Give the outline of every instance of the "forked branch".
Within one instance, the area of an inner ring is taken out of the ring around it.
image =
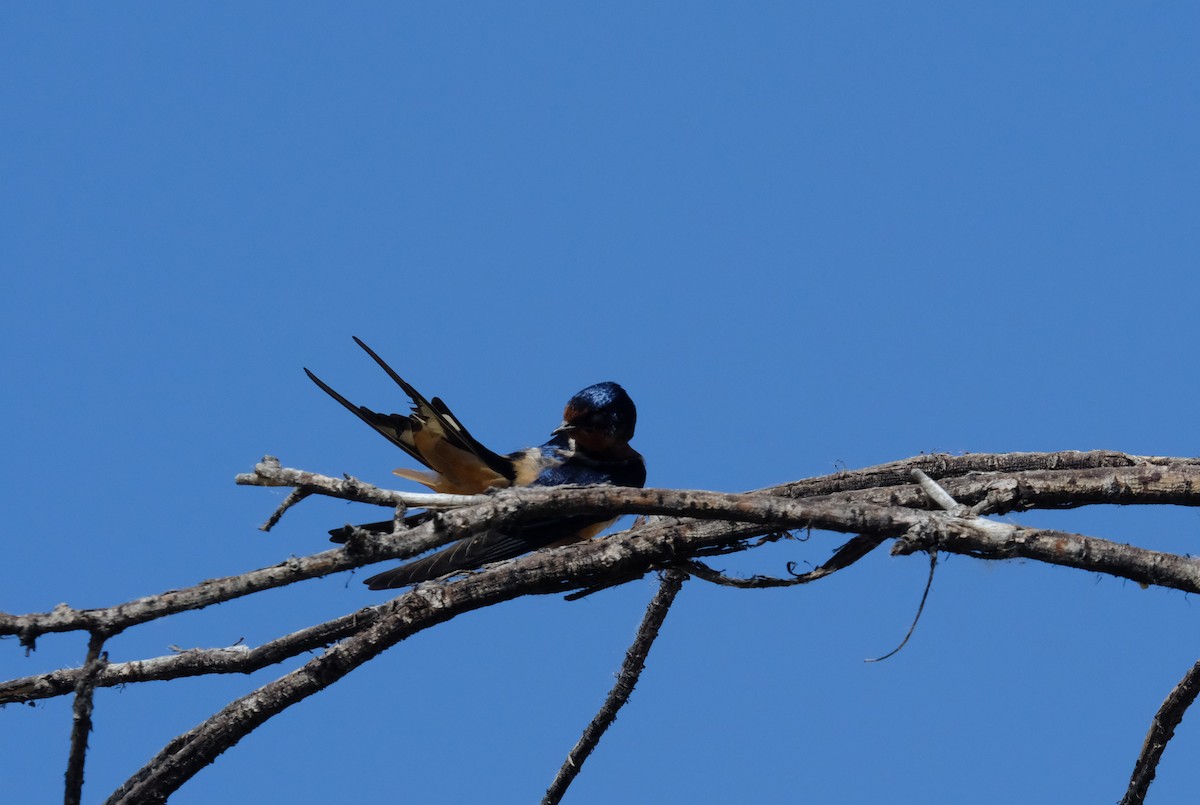
[[[855,472],[842,472],[745,494],[609,487],[521,489],[468,497],[405,493],[287,468],[268,458],[237,480],[241,484],[292,488],[270,523],[307,498],[323,496],[379,505],[398,513],[396,533],[351,540],[346,546],[100,609],[77,610],[64,605],[49,612],[15,615],[0,613],[0,634],[17,635],[28,649],[46,633],[79,630],[92,633],[87,660],[79,667],[0,683],[0,704],[75,694],[77,715],[68,776],[67,802],[79,800],[93,688],[213,673],[246,673],[324,647],[321,655],[236,701],[177,738],[111,796],[109,803],[160,803],[201,768],[269,718],[332,683],[404,638],[466,612],[524,595],[601,590],[662,569],[665,576],[616,686],[546,795],[556,802],[630,691],[663,616],[687,572],[714,583],[748,589],[808,584],[851,566],[884,541],[893,539],[892,554],[951,552],[986,559],[1028,558],[1191,592],[1200,592],[1200,559],[1158,552],[1085,535],[997,522],[985,516],[1039,508],[1067,508],[1098,503],[1200,505],[1200,460],[1094,452],[920,457]],[[458,577],[424,583],[386,603],[284,635],[259,646],[193,650],[167,657],[108,663],[102,652],[103,638],[154,619],[385,560],[404,559],[484,530],[516,527],[529,518],[585,516],[603,519],[622,514],[651,515],[628,531],[565,548],[545,550]],[[853,536],[825,562],[809,572],[737,579],[715,570],[700,559],[751,549],[795,529]],[[1200,686],[1198,663],[1163,706],[1148,737],[1125,801],[1141,801],[1163,748]],[[399,522],[407,507],[437,508],[438,514],[416,525]]]

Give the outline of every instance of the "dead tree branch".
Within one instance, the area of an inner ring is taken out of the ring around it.
[[[669,515],[686,521],[650,525],[661,534],[684,527],[689,542],[699,552],[782,528],[811,528],[848,533],[868,533],[881,538],[896,537],[929,520],[930,514],[891,504],[834,496],[796,500],[759,493],[745,495],[667,490],[595,487],[512,490],[486,497],[485,502],[451,511],[404,533],[381,536],[366,553],[334,549],[265,568],[135,600],[110,608],[77,610],[62,605],[49,613],[18,615],[0,613],[0,635],[14,634],[27,646],[40,634],[77,630],[115,632],[160,617],[210,605],[304,579],[319,577],[388,559],[404,559],[488,527],[504,526],[532,516],[647,514]],[[961,485],[944,484],[955,498],[968,504],[988,500],[987,513],[1037,506],[1059,507],[1098,503],[1172,503],[1176,505],[1200,506],[1200,465],[1182,460],[1176,463],[1064,473],[1055,479],[1047,477],[971,479]],[[1170,562],[1168,554],[1154,561],[1150,572],[1134,563],[1136,578],[1123,572],[1121,561],[1114,560],[1096,567],[1046,549],[1027,554],[1021,546],[981,538],[989,520],[965,521],[947,531],[940,549],[988,558],[1032,558],[1120,575],[1141,582],[1195,591],[1197,577],[1188,560]],[[993,524],[1009,537],[1043,532],[1022,527]],[[935,546],[911,541],[895,549],[898,555]],[[694,528],[686,519],[726,520],[707,530]],[[396,506],[398,497],[370,494],[381,505]],[[305,472],[304,483],[317,489],[318,476]],[[337,498],[352,493],[339,487]]]
[[[668,611],[688,575],[679,569],[666,569],[657,592],[648,607],[633,643],[628,650],[617,679],[597,714],[585,729],[580,739],[572,749],[543,798],[543,805],[557,805],[608,728],[616,719],[617,713],[629,699],[645,666],[645,661],[666,617]]]
[[[1121,801],[1121,805],[1139,805],[1143,803],[1148,789],[1156,774],[1157,766],[1168,743],[1174,735],[1175,730],[1181,722],[1185,713],[1200,692],[1200,662],[1197,662],[1185,675],[1167,697],[1154,717],[1131,776],[1129,788]]]
[[[248,674],[298,655],[328,646],[371,625],[380,615],[384,605],[368,608],[286,635],[253,648],[242,646],[206,649],[191,649],[172,655],[141,660],[105,664],[93,675],[92,686],[100,688],[150,681],[162,681],[211,674]],[[0,682],[0,704],[23,703],[72,693],[85,674],[84,668],[73,668]]]
[[[89,735],[92,729],[93,695],[96,677],[106,663],[103,648],[106,636],[101,633],[93,633],[90,638],[85,662],[75,687],[75,699],[73,707],[73,721],[68,762],[65,777],[65,805],[80,805],[84,778],[84,768]]]
[[[1059,509],[1096,504],[1200,505],[1200,459],[1137,456],[1107,451],[1055,453],[929,455],[853,472],[841,472],[745,494],[609,487],[517,489],[476,496],[429,495],[384,490],[348,477],[340,479],[283,467],[269,457],[238,479],[238,484],[289,487],[293,490],[268,523],[272,524],[303,499],[324,496],[382,506],[401,513],[409,507],[436,508],[434,516],[405,524],[399,514],[394,534],[354,536],[345,546],[110,607],[78,610],[64,604],[46,613],[0,614],[0,635],[15,635],[30,650],[38,637],[53,632],[86,631],[92,634],[87,661],[80,667],[0,682],[0,705],[75,693],[77,715],[68,774],[68,801],[79,799],[93,688],[214,673],[245,673],[321,648],[322,654],[234,702],[173,741],[110,797],[109,803],[160,803],[195,773],[267,719],[329,685],[404,638],[470,611],[525,595],[555,593],[578,595],[635,580],[660,569],[681,583],[684,570],[713,583],[744,588],[784,587],[809,583],[849,567],[887,539],[894,540],[892,554],[949,552],[985,559],[1027,558],[1190,592],[1200,592],[1200,560],[1079,534],[997,522],[986,516],[1040,508]],[[390,601],[285,635],[258,646],[190,650],[173,656],[107,663],[101,639],[154,619],[385,560],[403,559],[486,530],[514,527],[527,520],[575,516],[611,517],[622,514],[649,515],[627,531],[568,547],[541,551],[449,579],[423,583]],[[712,569],[700,559],[746,550],[800,528],[854,536],[818,568],[785,579],[765,575],[738,580]],[[1143,796],[1162,750],[1199,685],[1195,668],[1163,707],[1131,783]],[[593,733],[598,737],[628,691],[616,690],[567,762],[581,763]],[[666,581],[660,593],[643,626],[659,621],[674,594]],[[641,667],[636,651],[631,648],[627,668]]]

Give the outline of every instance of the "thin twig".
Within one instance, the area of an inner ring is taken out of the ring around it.
[[[852,565],[882,543],[882,539],[876,537],[859,535],[855,537],[838,549],[830,559],[817,568],[802,574],[797,574],[792,571],[793,563],[788,563],[788,571],[792,574],[792,578],[781,578],[759,575],[746,579],[727,576],[698,561],[692,560],[685,565],[691,574],[701,579],[718,585],[744,589],[755,589],[785,587],[810,583]]]
[[[687,576],[681,569],[669,568],[663,571],[661,585],[648,607],[633,643],[628,650],[617,680],[600,709],[569,754],[542,800],[542,805],[557,805],[606,730],[615,720],[618,712],[630,697],[645,666],[646,658],[657,636],[669,609]]]
[[[312,494],[313,490],[307,487],[298,486],[291,491],[280,505],[264,523],[258,529],[264,532],[269,532],[280,520],[286,511],[300,502]]]
[[[907,644],[914,633],[923,612],[932,584],[937,564],[937,550],[929,550],[930,564],[927,580],[918,608],[908,631],[900,643],[891,651],[879,657],[865,659],[864,662],[878,662],[888,659],[898,653]]]
[[[1148,789],[1155,777],[1157,766],[1168,743],[1172,738],[1186,711],[1200,692],[1200,662],[1197,662],[1169,694],[1154,717],[1133,771],[1128,789],[1121,801],[1121,805],[1142,805]]]
[[[956,513],[967,513],[966,507],[959,503],[940,485],[919,468],[912,468],[911,473],[930,500],[947,512]],[[914,633],[923,612],[933,580],[937,564],[937,549],[929,549],[930,565],[926,584],[915,615],[905,636],[895,648],[879,657],[865,659],[864,662],[873,663],[887,660],[903,649]]]
[[[941,486],[919,468],[912,468],[911,474],[931,500],[945,511],[953,513],[962,509],[961,505]]]
[[[383,489],[349,476],[338,479],[316,473],[282,467],[278,459],[272,456],[264,456],[251,473],[238,474],[235,478],[235,484],[251,486],[307,488],[309,492],[348,500],[392,507],[403,506],[418,508],[449,509],[476,505],[489,499],[489,495],[460,495],[437,493],[417,493]]]
[[[741,578],[728,576],[699,561],[690,561],[684,565],[690,574],[713,584],[741,589],[762,589],[794,586],[809,583],[828,575],[831,571],[820,568],[789,578],[785,578],[757,575],[747,578]]]
[[[83,671],[75,688],[75,698],[73,706],[73,722],[70,739],[70,748],[65,778],[64,805],[78,805],[81,801],[88,737],[92,728],[93,696],[96,677],[106,663],[106,657],[102,650],[106,637],[103,633],[95,632],[90,637]]]

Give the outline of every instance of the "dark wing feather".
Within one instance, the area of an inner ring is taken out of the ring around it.
[[[474,569],[486,564],[516,557],[570,537],[583,529],[596,524],[595,518],[583,517],[541,522],[529,525],[512,534],[495,531],[487,532],[453,544],[435,553],[369,578],[364,583],[372,590],[397,588],[440,577],[456,571]]]
[[[515,526],[512,533],[493,531],[463,540],[432,554],[367,579],[365,583],[372,590],[396,588],[440,577],[453,572],[478,568],[484,564],[511,558],[563,541],[590,536],[612,522],[584,516],[536,521]],[[641,487],[645,481],[646,472],[643,458],[629,447],[626,454],[614,460],[599,460],[578,455],[538,476],[533,485],[545,485],[610,483]]]
[[[305,372],[311,380],[329,395],[387,439],[425,466],[433,469],[412,445],[404,442],[404,435],[412,431],[412,423],[408,416],[396,414],[380,414],[364,407],[355,405],[321,380],[306,367]]]
[[[401,378],[390,366],[359,338],[353,337],[354,341],[391,377],[414,402],[418,413],[437,419],[448,442],[455,447],[475,455],[491,469],[511,481],[515,476],[511,460],[488,449],[474,438],[441,400],[436,398],[431,402],[425,399],[416,389]]]
[[[329,531],[330,541],[336,543],[343,544],[348,541],[351,531],[355,529],[368,532],[374,535],[381,535],[392,534],[395,529],[395,522],[392,518],[388,520],[358,525],[346,525]],[[425,522],[433,516],[431,511],[422,511],[404,517],[402,523],[404,528],[412,528]]]
[[[453,436],[452,443],[469,451],[484,461],[487,466],[501,475],[512,480],[516,477],[510,457],[497,454],[491,451],[473,437],[461,422],[439,397],[433,397],[429,406],[434,410],[447,433]]]

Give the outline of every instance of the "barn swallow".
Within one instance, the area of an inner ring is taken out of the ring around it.
[[[615,382],[602,382],[583,389],[567,402],[562,421],[545,444],[503,455],[493,452],[476,440],[438,396],[427,400],[356,336],[354,340],[396,382],[412,401],[411,414],[381,414],[352,403],[305,368],[306,375],[323,390],[428,470],[396,469],[394,473],[442,493],[475,494],[510,486],[607,485],[644,487],[646,472],[643,457],[630,446],[636,423],[636,409],[629,395]],[[525,523],[510,532],[489,531],[460,541],[433,554],[369,578],[364,582],[372,590],[397,588],[520,555],[539,548],[556,546],[591,538],[612,524],[616,518],[600,521],[584,516]],[[391,532],[392,521],[361,526],[367,530]],[[348,528],[331,530],[333,541],[345,542]]]

